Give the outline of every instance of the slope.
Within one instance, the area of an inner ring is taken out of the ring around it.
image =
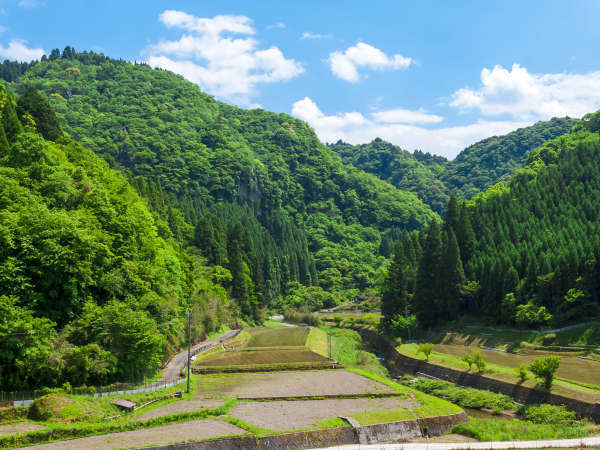
[[[67,56],[34,64],[14,85],[19,93],[31,84],[46,93],[68,133],[95,151],[113,166],[125,171],[143,195],[151,198],[157,192],[164,192],[165,206],[161,213],[166,218],[168,205],[178,207],[184,214],[169,221],[182,242],[192,242],[192,226],[209,212],[217,216],[227,239],[236,223],[243,222],[244,228],[255,230],[250,236],[250,250],[243,252],[243,261],[249,268],[258,302],[268,302],[282,293],[289,282],[314,283],[318,280],[323,289],[366,288],[372,285],[383,258],[377,255],[381,232],[391,227],[416,229],[437,216],[414,195],[397,189],[371,175],[344,165],[338,156],[321,143],[306,124],[289,116],[260,110],[246,110],[223,104],[202,93],[195,85],[172,73],[110,59],[98,54],[70,52]],[[286,234],[297,239],[290,249],[284,248]],[[232,246],[218,237],[218,246]],[[231,257],[223,259],[233,272]],[[281,223],[287,224],[288,234],[281,232]]]

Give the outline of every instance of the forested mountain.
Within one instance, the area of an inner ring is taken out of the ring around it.
[[[569,132],[578,120],[566,117],[567,118],[554,118],[548,121],[540,122],[528,127],[522,128],[502,136],[494,136],[483,140],[463,150],[455,159],[450,162],[441,174],[440,178],[450,190],[460,199],[469,199],[493,185],[501,181],[506,181],[517,170],[523,166],[530,151],[550,140]]]
[[[522,166],[531,150],[556,137],[569,132],[577,120],[568,118],[554,118],[549,121],[539,122],[535,125],[517,130],[506,135],[490,137],[465,149],[453,160],[449,161],[443,157],[417,151],[411,153],[378,138],[368,144],[352,145],[339,141],[328,146],[340,155],[345,163],[373,174],[399,188],[412,192],[439,214],[443,213],[451,193],[462,199],[469,199],[478,193],[499,182],[506,179]]]
[[[238,270],[248,267],[248,282],[240,283],[241,295],[255,305],[268,304],[278,298],[290,283],[315,284],[331,292],[349,288],[366,289],[373,285],[384,258],[378,253],[382,233],[390,229],[415,229],[423,226],[437,215],[413,194],[397,189],[373,176],[343,164],[340,158],[319,141],[313,131],[303,122],[284,114],[276,114],[258,109],[246,110],[223,104],[202,93],[197,86],[170,72],[110,59],[94,53],[78,53],[70,49],[58,58],[49,58],[30,67],[12,86],[20,94],[31,84],[47,95],[67,133],[106,160],[113,167],[124,171],[155,212],[166,220],[172,233],[182,246],[195,242],[213,265],[224,265],[234,272],[232,258],[224,258],[222,249],[229,247],[236,253],[239,246]]]
[[[387,323],[390,328],[406,326],[406,319],[402,317],[405,307],[415,313],[422,327],[428,327],[469,314],[486,318],[489,322],[533,326],[564,323],[600,316],[600,222],[597,215],[600,195],[600,111],[588,115],[574,126],[572,133],[553,139],[530,153],[524,167],[515,173],[507,184],[499,183],[466,203],[459,204],[452,196],[448,204],[445,223],[441,226],[433,222],[427,233],[405,235],[395,249],[394,259],[386,280],[383,310],[387,310]]]
[[[0,84],[0,385],[2,390],[61,385],[66,382],[78,385],[137,379],[156,370],[164,358],[180,348],[184,340],[184,312],[192,307],[195,319],[194,336],[213,330],[236,315],[223,286],[212,281],[218,278],[197,252],[182,253],[178,248],[167,223],[148,210],[146,203],[124,177],[92,152],[63,134],[60,124],[46,98],[30,87],[17,100]]]

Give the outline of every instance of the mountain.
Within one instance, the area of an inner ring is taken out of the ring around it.
[[[75,385],[104,383],[137,379],[154,372],[165,358],[180,348],[184,341],[184,311],[191,307],[198,324],[193,331],[195,339],[229,320],[234,312],[223,287],[212,281],[213,276],[199,255],[183,254],[174,242],[166,222],[152,213],[125,177],[92,152],[62,133],[60,123],[45,97],[30,87],[17,100],[0,84],[0,340],[0,384],[3,390],[62,385],[65,381]]]
[[[412,192],[439,214],[443,212],[449,198],[449,188],[440,180],[440,176],[449,163],[445,158],[418,151],[413,154],[397,146],[377,138],[369,144],[353,145],[339,141],[334,144],[329,144],[329,148],[339,154],[345,164],[351,165],[374,175],[403,190]]]
[[[523,168],[516,171],[506,183],[499,183],[461,205],[452,196],[449,202],[444,223],[441,227],[434,223],[416,240],[423,245],[415,245],[415,237],[407,234],[396,248],[391,273],[395,274],[394,279],[388,277],[386,292],[400,292],[389,302],[388,309],[394,314],[405,305],[415,312],[422,327],[428,327],[469,315],[494,323],[515,324],[532,327],[548,324],[562,324],[600,316],[600,224],[597,206],[600,202],[600,111],[585,117],[574,126],[572,132],[551,140],[530,152]],[[400,290],[398,283],[406,287]],[[397,274],[401,267],[402,277]]]
[[[77,53],[71,49],[29,67],[11,86],[20,94],[31,84],[47,96],[67,133],[127,175],[155,212],[169,223],[172,233],[182,245],[202,243],[201,250],[211,263],[232,268],[232,262],[219,250],[238,242],[242,256],[237,268],[241,272],[246,264],[253,286],[247,285],[248,301],[257,306],[270,304],[282,295],[290,283],[315,284],[326,290],[366,289],[373,286],[385,257],[378,254],[382,233],[390,229],[417,229],[438,216],[413,194],[396,188],[372,175],[344,164],[339,156],[320,142],[306,123],[288,116],[258,109],[248,110],[224,104],[201,92],[197,86],[170,72],[110,59],[95,53]]]
[[[440,177],[441,181],[459,198],[469,199],[498,182],[507,180],[517,170],[524,164],[530,151],[557,137],[568,133],[578,120],[566,117],[564,118],[554,118],[548,121],[540,122],[528,127],[522,128],[502,136],[496,136],[485,139],[463,150],[454,160],[450,161]]]

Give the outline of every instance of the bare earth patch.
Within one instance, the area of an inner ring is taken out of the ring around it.
[[[325,419],[371,411],[414,407],[415,403],[396,398],[362,398],[358,399],[339,399],[284,401],[260,402],[239,402],[229,414],[251,424],[263,428],[275,430],[289,430],[312,427],[317,422]]]
[[[0,425],[0,435],[6,435],[23,432],[31,431],[35,430],[44,429],[45,427],[34,423],[26,422],[22,422],[20,423],[11,424],[5,425]]]
[[[342,370],[330,370],[328,371],[308,371],[265,373],[227,374],[205,375],[201,376],[197,386],[198,396],[206,398],[220,398],[234,396],[245,399],[283,397],[307,397],[331,395],[343,395],[389,393],[395,392],[392,388],[354,373]]]
[[[89,437],[40,445],[27,448],[84,450],[97,449],[106,449],[147,446],[187,441],[229,435],[244,434],[245,431],[226,422],[210,419],[203,419],[158,427]]]
[[[223,405],[223,401],[213,400],[192,400],[188,401],[184,400],[179,400],[181,401],[171,403],[157,407],[144,413],[139,416],[135,417],[135,420],[141,420],[172,414],[197,411],[206,408],[214,408]]]
[[[473,438],[457,434],[450,433],[444,435],[428,438],[419,438],[411,440],[410,442],[421,443],[451,443],[474,442],[481,442]]]

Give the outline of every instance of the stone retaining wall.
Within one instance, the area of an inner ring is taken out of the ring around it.
[[[391,372],[395,375],[422,373],[437,378],[449,381],[464,386],[484,389],[509,395],[519,402],[527,404],[540,403],[547,403],[557,405],[564,405],[570,410],[574,411],[581,417],[589,417],[600,424],[600,404],[586,402],[543,391],[521,386],[475,374],[444,367],[406,356],[400,353],[384,338],[372,330],[362,329],[355,329],[365,341],[383,353]]]
[[[441,435],[457,424],[468,420],[465,411],[452,415],[363,426],[356,429],[350,426],[282,434],[257,438],[250,436],[243,436],[154,447],[147,448],[166,450],[217,450],[235,449],[268,450],[305,449],[355,444],[360,444],[359,434],[366,438],[368,444],[387,443],[396,441],[405,441],[416,437]]]

